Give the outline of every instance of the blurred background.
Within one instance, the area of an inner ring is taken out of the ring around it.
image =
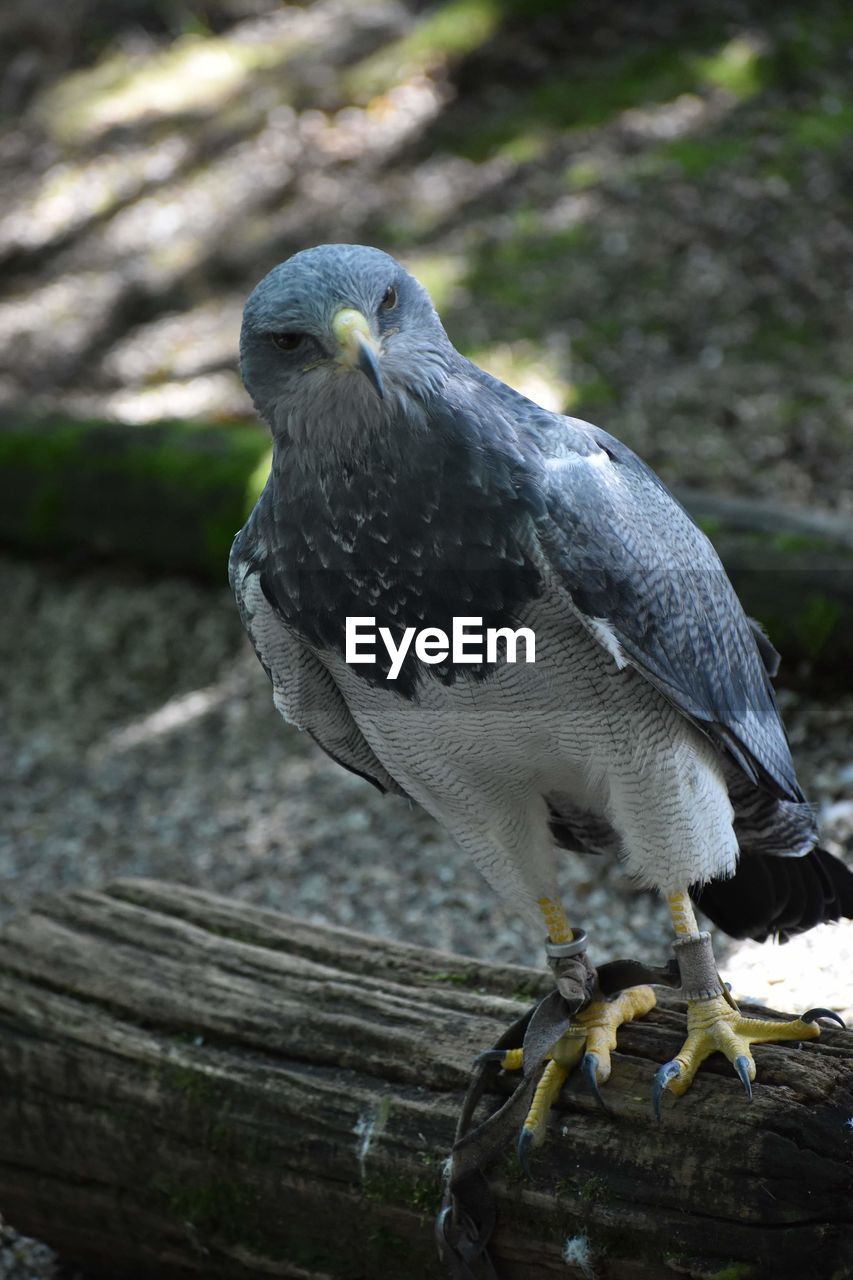
[[[326,0],[287,6],[267,0],[72,0],[60,7],[8,0],[0,11],[0,679],[4,711],[0,733],[0,919],[43,892],[134,874],[191,882],[298,915],[438,946],[539,964],[540,946],[429,819],[344,773],[276,718],[265,677],[244,639],[224,578],[228,546],[264,481],[270,443],[240,385],[235,359],[242,301],[260,276],[288,254],[319,241],[363,241],[395,253],[428,286],[458,348],[544,405],[594,420],[635,447],[689,503],[786,657],[781,698],[803,784],[819,809],[827,848],[853,858],[853,10],[844,2],[685,0],[677,5],[547,0]],[[719,954],[736,991],[787,1009],[819,1003],[850,1011],[851,928],[838,925],[781,947],[719,941]],[[665,910],[595,859],[565,858],[564,887],[569,910],[594,933],[598,956],[633,951],[658,960],[670,934]],[[18,1276],[10,1245],[0,1255],[0,1277]]]

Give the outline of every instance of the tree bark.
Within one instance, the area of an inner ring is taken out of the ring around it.
[[[301,922],[184,887],[130,881],[48,900],[0,932],[0,1210],[20,1229],[39,1236],[95,1275],[125,1280],[200,1276],[233,1280],[277,1276],[303,1280],[440,1280],[432,1234],[445,1160],[472,1060],[550,983],[540,972],[438,953]],[[677,1052],[684,1032],[683,1008],[673,993],[662,991],[655,1012],[623,1030],[603,1113],[577,1079],[568,1083],[529,1182],[521,1176],[511,1151],[491,1174],[499,1218],[492,1252],[501,1280],[592,1275],[598,1280],[656,1280],[663,1277],[847,1276],[853,1274],[851,1146],[853,1035],[830,1031],[805,1046],[759,1046],[755,1100],[749,1105],[733,1072],[721,1059],[708,1063],[685,1099],[666,1099],[661,1123],[651,1117],[653,1067]]]

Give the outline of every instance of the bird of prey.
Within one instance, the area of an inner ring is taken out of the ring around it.
[[[287,721],[308,732],[333,759],[387,791],[406,795],[432,813],[473,858],[491,884],[538,928],[545,924],[554,967],[584,950],[585,934],[567,917],[556,887],[556,848],[622,859],[628,874],[667,897],[689,1018],[685,1046],[657,1074],[655,1092],[685,1093],[705,1057],[722,1050],[751,1093],[753,1042],[816,1037],[819,1009],[787,1022],[742,1017],[718,976],[707,934],[699,931],[690,898],[722,929],[737,937],[783,937],[853,913],[853,874],[818,846],[814,813],[800,789],[771,683],[779,657],[759,627],[747,618],[711,545],[655,474],[624,443],[587,422],[546,411],[465,359],[453,346],[424,288],[395,259],[372,247],[326,244],[301,252],[274,268],[254,289],[245,307],[240,346],[242,377],[273,438],[272,469],[263,494],[233,545],[229,574],[245,628],[271,681],[275,705]],[[608,1000],[577,998],[575,1026],[552,1049],[522,1133],[522,1145],[539,1141],[548,1109],[571,1068],[580,1063],[592,1085],[607,1079],[618,1025],[650,1009],[655,996],[641,985]],[[374,662],[347,662],[346,619],[372,619],[398,650],[406,634],[452,632],[453,620],[476,618],[486,628],[527,628],[535,635],[535,661],[459,661],[425,645],[409,648],[393,673],[390,652],[377,645]],[[521,1066],[518,1051],[502,1065]]]

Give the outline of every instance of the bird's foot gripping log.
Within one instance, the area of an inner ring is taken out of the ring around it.
[[[545,1066],[534,1092],[518,1141],[518,1155],[523,1168],[529,1173],[529,1152],[543,1141],[549,1112],[567,1078],[578,1065],[598,1102],[605,1106],[598,1086],[610,1078],[611,1052],[616,1046],[617,1031],[620,1026],[650,1011],[657,1003],[652,988],[647,985],[626,988],[608,1000],[601,988],[598,976],[586,957],[587,935],[585,930],[576,930],[570,942],[555,943],[549,938],[546,942],[546,954],[556,981],[557,991],[564,1001],[566,1013],[572,1015],[571,1023],[545,1055]],[[503,1071],[524,1070],[524,1048],[507,1050],[493,1049],[481,1055],[481,1060],[496,1062]]]
[[[595,970],[586,957],[586,931],[569,929],[564,916],[562,928],[552,927],[545,949],[558,987],[509,1027],[495,1047],[479,1055],[458,1121],[444,1201],[436,1223],[439,1252],[454,1280],[494,1280],[495,1273],[486,1250],[495,1225],[495,1211],[485,1172],[519,1128],[518,1157],[527,1172],[530,1150],[543,1140],[549,1111],[572,1069],[582,1061],[582,1071],[598,1097],[598,1083],[606,1081],[610,1072],[610,1051],[615,1047],[617,1027],[651,1010],[657,1001],[649,984],[678,986],[678,971],[674,961],[661,969],[632,961],[614,961]],[[483,1095],[494,1090],[500,1070],[520,1070],[522,1078],[505,1105],[475,1128],[471,1127],[474,1111]]]
[[[543,911],[550,928],[545,950],[558,987],[510,1027],[495,1047],[479,1055],[458,1123],[443,1207],[437,1219],[438,1248],[453,1280],[497,1280],[487,1249],[495,1224],[495,1211],[485,1172],[521,1125],[518,1149],[521,1166],[529,1173],[529,1152],[544,1139],[548,1114],[568,1077],[577,1064],[600,1102],[598,1084],[607,1080],[618,1027],[653,1010],[657,999],[650,985],[680,987],[688,1003],[688,1037],[678,1056],[660,1068],[654,1080],[654,1106],[659,1116],[662,1092],[686,1093],[702,1061],[719,1049],[734,1065],[750,1097],[755,1068],[749,1045],[760,1041],[812,1039],[819,1035],[818,1017],[841,1018],[820,1008],[788,1021],[747,1018],[740,1013],[719,976],[709,935],[698,931],[687,895],[673,895],[670,904],[676,929],[675,957],[666,966],[656,967],[621,959],[594,969],[586,957],[587,934],[569,927],[564,915]],[[483,1094],[494,1089],[500,1070],[521,1071],[522,1079],[504,1105],[476,1128],[471,1127],[474,1111]]]
[[[757,1069],[749,1046],[755,1043],[815,1039],[820,1033],[817,1018],[829,1018],[844,1026],[838,1015],[821,1008],[809,1010],[800,1017],[785,1021],[743,1017],[719,976],[709,933],[698,931],[688,894],[672,894],[668,899],[678,939],[674,948],[684,995],[687,1000],[687,1038],[678,1054],[659,1068],[654,1083],[654,1107],[659,1118],[662,1096],[667,1089],[679,1097],[689,1089],[701,1064],[718,1050],[732,1063],[750,1100]]]
[[[616,1048],[618,1027],[650,1011],[655,1006],[656,998],[651,987],[647,985],[628,989],[609,1000],[601,999],[594,1000],[576,1015],[572,1024],[548,1054],[545,1066],[519,1137],[518,1151],[521,1164],[527,1171],[529,1151],[543,1141],[549,1111],[570,1073],[580,1064],[581,1072],[599,1104],[607,1109],[598,1086],[609,1079],[611,1068],[611,1051]],[[521,1070],[523,1050],[516,1050],[504,1056],[500,1064],[504,1070]]]

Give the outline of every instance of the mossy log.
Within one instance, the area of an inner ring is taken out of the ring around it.
[[[712,540],[747,612],[761,621],[784,658],[786,675],[791,670],[791,661],[805,660],[829,682],[844,683],[853,657],[853,520],[835,513],[787,508],[757,500],[750,500],[684,488],[676,493],[691,515]]]
[[[230,543],[252,507],[266,478],[270,449],[269,432],[257,422],[211,423],[162,422],[135,426],[107,422],[52,419],[29,422],[0,414],[0,544],[23,551],[117,558],[160,571],[187,572],[223,582]],[[753,501],[683,489],[677,494],[715,543],[748,612],[763,622],[784,657],[786,675],[802,660],[832,683],[853,659],[853,521],[829,514],[784,509]]]
[[[442,1169],[474,1054],[491,1044],[549,979],[535,971],[452,956],[301,922],[183,887],[126,880],[101,893],[80,891],[45,901],[0,932],[0,1210],[20,1229],[42,1237],[91,1275],[127,1279],[288,1277],[292,1280],[440,1280],[432,1222],[442,1194]],[[665,1277],[839,1277],[853,1275],[852,1034],[827,1030],[816,1043],[758,1047],[759,1079],[750,1105],[727,1064],[711,1061],[684,1100],[666,1099],[661,1123],[651,1117],[653,1067],[677,1051],[685,1021],[676,996],[662,991],[657,1010],[622,1030],[604,1113],[578,1081],[569,1081],[528,1182],[510,1152],[492,1175],[499,1220],[492,1253],[502,1280],[591,1275],[601,1280],[658,1280]]]
[[[168,421],[137,425],[53,417],[30,422],[0,414],[0,544],[20,551],[117,559],[161,571],[190,573],[224,583],[230,545],[265,483],[271,446],[269,432],[258,423],[196,423]]]

